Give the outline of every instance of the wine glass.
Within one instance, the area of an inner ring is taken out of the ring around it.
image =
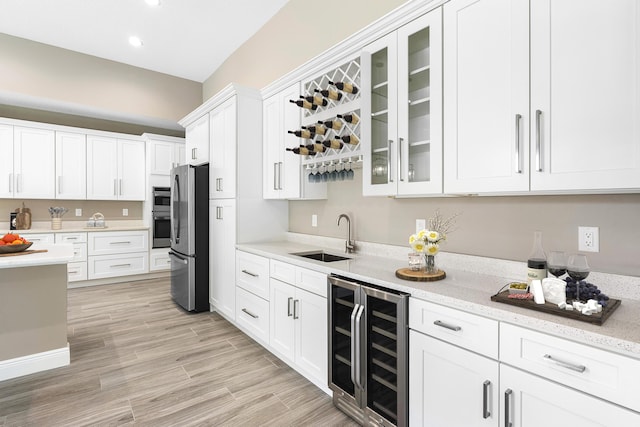
[[[548,271],[557,278],[561,276],[566,273],[567,267],[567,260],[565,252],[559,251],[551,251],[547,260],[548,266]]]
[[[567,263],[567,273],[576,283],[576,300],[580,302],[580,287],[578,284],[579,281],[586,279],[588,276],[590,271],[589,266],[587,262],[586,256],[582,254],[573,254],[569,256]]]

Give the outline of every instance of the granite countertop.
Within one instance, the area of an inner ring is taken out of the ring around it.
[[[600,326],[581,321],[491,301],[491,296],[497,293],[508,282],[519,279],[506,269],[506,274],[485,274],[441,264],[447,276],[444,280],[433,282],[413,282],[397,278],[394,273],[397,269],[406,267],[407,261],[398,257],[380,256],[369,254],[345,254],[340,250],[292,241],[238,244],[237,249],[328,274],[333,273],[385,287],[409,293],[416,298],[554,335],[635,358],[640,360],[640,299],[617,296],[603,287],[598,286],[613,298],[621,299],[622,305]],[[350,260],[326,263],[296,256],[291,253],[320,250],[352,257]],[[442,256],[450,264],[454,264],[449,256]],[[409,249],[402,249],[405,256]]]
[[[26,267],[66,263],[72,260],[74,256],[73,244],[41,244],[33,249],[44,250],[47,252],[29,253],[21,255],[7,256],[0,257],[0,269],[5,268],[11,268]]]

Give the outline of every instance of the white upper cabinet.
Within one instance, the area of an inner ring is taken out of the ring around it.
[[[444,130],[445,137],[444,156],[444,193],[464,193],[512,191],[529,191],[529,152],[528,133],[529,111],[529,61],[528,0],[453,0],[444,5]]]
[[[146,179],[145,172],[145,141],[128,140],[92,135],[88,135],[87,140],[87,199],[92,200],[145,200]]]
[[[185,127],[186,150],[185,157],[188,164],[198,165],[209,162],[209,114],[204,114],[204,115],[189,125]]]
[[[537,0],[531,2],[531,116],[529,121],[531,130],[531,190],[598,190],[640,188],[640,3],[636,0],[617,0],[604,3],[594,0],[576,2],[569,0]]]
[[[441,85],[442,73],[441,57],[442,53],[442,15],[439,7],[365,47],[361,53],[362,76],[362,142],[364,154],[363,175],[363,195],[417,196],[442,193],[442,89]]]
[[[633,0],[619,0],[612,2],[557,0],[453,0],[444,5],[444,133],[446,137],[444,157],[444,193],[572,192],[576,193],[638,189],[640,183],[640,4]]]
[[[0,198],[9,198],[13,197],[14,184],[13,161],[13,126],[0,124],[0,158],[4,159],[3,164],[3,171],[0,175]]]
[[[236,170],[237,132],[236,128],[237,120],[237,100],[234,95],[209,113],[210,147],[209,151],[210,157],[210,166],[209,170],[210,178],[209,190],[211,199],[234,198],[236,195]]]
[[[66,199],[81,200],[86,199],[86,134],[63,132],[56,132],[55,137],[56,138],[55,147],[56,152],[55,159],[56,180],[55,184],[56,188],[56,199]]]
[[[172,168],[185,162],[185,146],[183,138],[171,137],[162,135],[144,134],[143,136],[147,138],[147,150],[148,172],[153,175],[161,175],[168,176]]]
[[[15,126],[14,131],[13,163],[14,167],[14,197],[40,199],[51,199],[55,198],[55,145],[54,131],[44,129],[21,127]]]
[[[288,101],[292,99],[297,99],[301,93],[300,83],[297,82],[264,100],[263,105],[263,199],[295,199],[301,196],[301,169],[300,156],[284,151],[289,145],[293,147],[298,140],[293,136],[287,133],[288,130],[298,130],[301,125],[299,108]]]

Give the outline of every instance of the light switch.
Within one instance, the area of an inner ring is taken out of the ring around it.
[[[76,208],[75,211],[75,216],[78,217],[82,216],[82,209],[80,208]]]
[[[311,223],[312,227],[317,227],[317,214],[312,214],[312,216]]]
[[[128,216],[128,210],[127,208],[123,208],[122,211],[122,215],[124,216]]]

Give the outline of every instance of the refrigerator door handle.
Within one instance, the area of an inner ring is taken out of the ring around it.
[[[188,260],[181,257],[172,252],[170,252],[168,253],[170,257],[173,257],[177,259],[177,261],[185,265],[189,264],[188,263]]]
[[[355,321],[360,305],[356,303],[351,314],[351,343],[350,341],[351,347],[351,380],[357,387],[356,368],[356,360],[355,356],[356,350],[356,338],[357,334],[356,327],[356,321]]]
[[[177,173],[174,177],[174,192],[176,200],[172,200],[173,206],[172,205],[173,211],[172,210],[174,227],[173,233],[175,243],[178,244],[180,240],[181,215],[180,210],[181,199],[179,175]]]
[[[356,316],[355,322],[357,342],[356,347],[356,358],[355,356],[356,365],[355,369],[356,373],[356,385],[361,388],[365,388],[361,377],[361,356],[362,358],[361,349],[361,322],[362,316],[364,312],[365,307],[364,305],[360,305],[358,312]]]

